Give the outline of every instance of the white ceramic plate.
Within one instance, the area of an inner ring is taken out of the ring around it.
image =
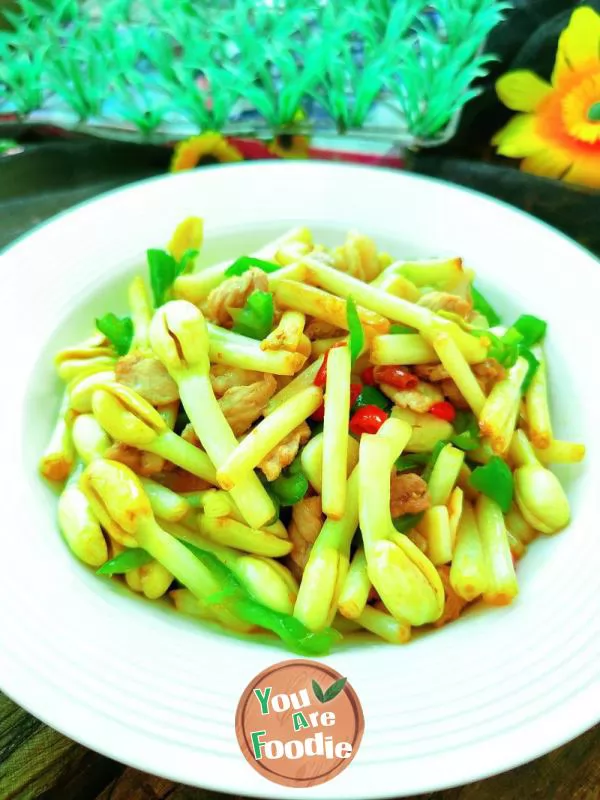
[[[600,542],[598,531],[600,472],[600,371],[597,366],[600,272],[598,262],[571,241],[520,212],[469,191],[404,173],[316,163],[303,164],[262,163],[204,170],[147,181],[103,196],[55,219],[17,243],[2,256],[2,390],[0,394],[2,518],[0,659],[2,688],[21,705],[58,730],[100,752],[141,769],[193,785],[260,797],[377,798],[429,791],[477,779],[516,766],[565,742],[600,720]],[[59,394],[51,357],[57,347],[87,335],[94,316],[108,310],[123,311],[125,282],[147,247],[163,247],[177,222],[193,213],[206,218],[206,262],[245,252],[299,222],[312,226],[318,239],[333,243],[354,227],[374,236],[381,247],[398,256],[459,254],[478,272],[480,286],[507,317],[529,311],[550,320],[549,352],[556,435],[587,442],[586,465],[562,470],[575,516],[567,532],[536,542],[518,568],[522,594],[510,608],[478,610],[452,625],[399,648],[380,643],[340,651],[324,660],[349,678],[362,701],[367,725],[363,745],[351,766],[333,781],[310,790],[282,789],[258,776],[243,759],[235,739],[234,714],[242,689],[261,669],[290,656],[280,647],[236,640],[147,601],[140,601],[94,575],[70,556],[55,527],[55,498],[37,476],[37,462],[55,418]]]

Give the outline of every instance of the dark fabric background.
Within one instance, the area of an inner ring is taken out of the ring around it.
[[[600,192],[569,186],[560,182],[527,175],[518,170],[515,163],[495,156],[488,142],[494,132],[505,123],[511,113],[498,102],[493,86],[495,79],[510,68],[530,68],[548,78],[553,65],[559,33],[567,24],[571,12],[579,4],[570,0],[514,0],[513,9],[490,37],[486,50],[499,56],[489,75],[481,84],[482,94],[465,108],[456,136],[444,147],[407,154],[407,168],[468,186],[513,204],[545,220],[600,255]],[[16,129],[2,131],[2,136],[16,135],[27,147],[23,154],[0,158],[0,248],[35,224],[72,205],[110,188],[167,171],[171,151],[166,148],[123,144],[86,139],[64,140],[46,137],[43,132],[24,132]],[[587,0],[586,4],[600,10],[600,0]]]

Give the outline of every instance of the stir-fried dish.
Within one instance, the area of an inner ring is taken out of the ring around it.
[[[57,354],[56,367],[66,387],[57,422],[40,467],[44,477],[62,483],[57,519],[65,540],[78,559],[153,600],[167,595],[177,609],[239,632],[272,632],[300,654],[323,654],[347,633],[365,629],[391,643],[408,642],[413,627],[440,626],[459,617],[475,600],[496,606],[510,603],[518,593],[516,565],[534,538],[564,529],[570,518],[569,500],[549,465],[581,461],[585,446],[555,439],[549,405],[544,320],[524,314],[507,327],[474,284],[474,273],[457,258],[422,261],[395,260],[366,236],[351,232],[338,248],[316,244],[307,228],[294,229],[256,253],[196,270],[203,237],[203,221],[194,217],[181,222],[166,250],[148,250],[149,286],[137,276],[128,288],[129,316],[106,315],[97,320],[94,336]]]

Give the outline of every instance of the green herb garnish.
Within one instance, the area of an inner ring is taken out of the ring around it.
[[[397,471],[402,472],[415,469],[427,465],[431,457],[431,453],[414,453],[412,454],[408,454],[402,455],[396,460],[395,465]]]
[[[434,447],[431,452],[429,459],[421,477],[427,482],[429,481],[432,472],[438,457],[445,446],[446,446],[447,442],[446,440],[439,440]]]
[[[250,256],[242,256],[232,263],[225,271],[225,276],[229,277],[234,276],[240,276],[248,270],[253,267],[259,268],[266,273],[271,273],[280,269],[280,265]]]
[[[393,524],[396,530],[401,533],[406,533],[415,527],[420,522],[424,515],[424,511],[416,514],[406,514],[393,520]]]
[[[120,318],[111,312],[96,319],[96,326],[99,331],[107,337],[119,356],[124,356],[129,352],[134,334],[134,326],[131,317],[127,316]]]
[[[150,563],[153,559],[149,553],[141,548],[132,548],[124,551],[118,555],[104,563],[95,573],[99,575],[105,575],[122,574]]]
[[[328,627],[318,632],[312,632],[296,618],[290,615],[274,611],[256,600],[251,595],[240,583],[232,572],[212,554],[184,540],[179,540],[207,567],[223,589],[207,600],[208,604],[218,604],[228,609],[239,618],[245,621],[271,631],[281,638],[291,648],[302,655],[311,656],[323,655],[329,652],[333,644],[340,638],[340,634]]]
[[[504,460],[494,455],[486,465],[476,467],[469,477],[469,484],[474,488],[497,503],[505,514],[509,511],[512,503],[513,495],[513,477],[510,469]]]
[[[256,340],[262,340],[272,331],[274,315],[274,305],[272,293],[255,290],[247,299],[243,309],[230,309],[231,316],[234,320],[233,332],[240,334]]]
[[[545,337],[547,330],[547,323],[543,320],[532,315],[521,315],[513,325],[512,329],[516,330],[522,337],[522,344],[526,347],[531,347],[539,342]]]
[[[473,304],[473,309],[485,316],[488,321],[489,326],[493,327],[501,323],[501,318],[482,294],[473,286],[471,286],[471,296]]]
[[[480,444],[480,433],[477,419],[473,413],[468,411],[457,411],[453,426],[456,434],[450,438],[450,442],[457,447],[463,450],[467,451],[476,449]]]
[[[369,405],[374,405],[386,411],[391,405],[391,401],[380,391],[375,386],[363,385],[362,389],[355,402],[354,408],[360,408]]]
[[[193,260],[198,254],[198,250],[188,249],[178,262],[170,253],[163,250],[155,249],[149,249],[147,254],[150,282],[155,308],[163,305],[168,299],[168,293],[177,277],[187,272],[193,264]]]
[[[300,501],[305,495],[308,490],[309,485],[308,481],[301,468],[300,457],[296,457],[290,466],[276,479],[268,484],[269,489],[280,506],[285,507],[289,507]]]
[[[346,300],[346,315],[349,333],[351,360],[352,365],[360,355],[363,349],[365,340],[365,335],[356,307],[354,300],[349,296]]]
[[[392,324],[389,330],[389,334],[412,334],[417,333],[416,329],[404,325],[398,324]]]
[[[521,392],[524,394],[527,390],[538,368],[540,363],[539,361],[532,351],[524,347],[519,350],[519,354],[528,361],[528,370],[521,386]]]

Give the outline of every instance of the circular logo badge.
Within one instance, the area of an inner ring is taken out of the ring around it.
[[[309,787],[328,782],[347,767],[357,753],[364,731],[364,716],[358,696],[345,677],[330,667],[315,661],[299,659],[280,662],[263,671],[252,680],[243,692],[236,714],[236,735],[244,757],[256,771],[271,781],[285,786]]]

